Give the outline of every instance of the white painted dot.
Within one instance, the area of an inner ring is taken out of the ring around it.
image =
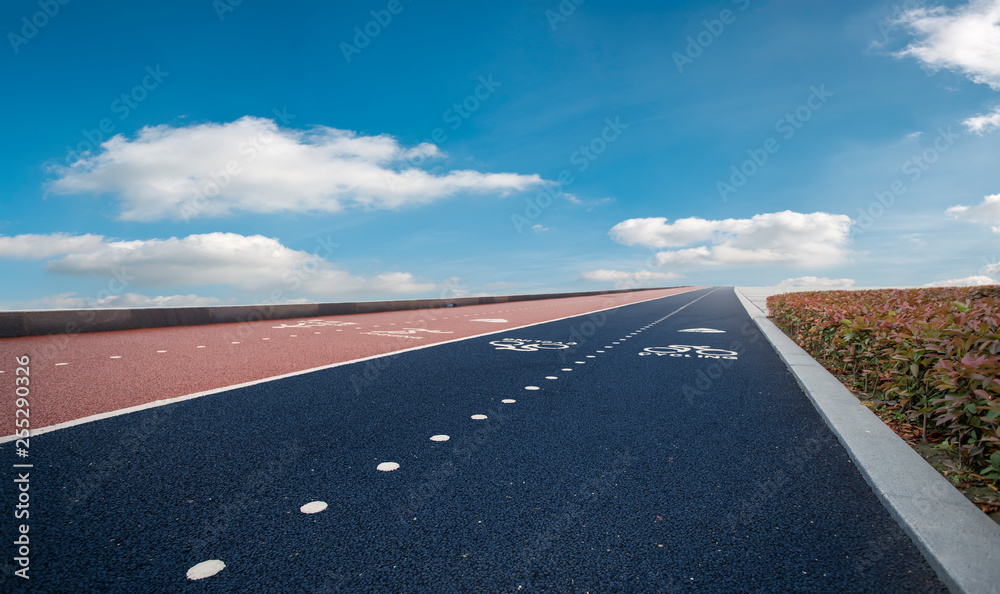
[[[155,352],[160,353],[165,353],[168,351],[166,350],[158,350]]]
[[[527,386],[526,385],[525,390],[539,390],[540,388],[536,386]]]
[[[328,508],[328,504],[323,501],[314,501],[304,505],[300,507],[300,511],[305,514],[313,514],[321,512]]]
[[[487,415],[480,414],[476,414],[471,416],[471,419],[476,420],[483,420],[487,419]]]
[[[195,348],[197,348],[202,349],[207,348],[207,347],[203,345],[200,345]]]
[[[69,364],[70,363],[57,363],[54,365],[59,366],[65,366]]]
[[[500,402],[507,404],[511,404],[516,403],[516,400],[514,399],[504,399]]]
[[[441,434],[442,435],[435,435],[430,437],[431,442],[432,441],[439,442],[448,441],[450,438],[450,436]]]
[[[225,563],[220,560],[208,560],[197,564],[187,571],[187,578],[191,580],[197,580],[213,576],[222,570],[226,567]]]
[[[377,465],[377,470],[387,472],[393,471],[399,468],[399,464],[394,462],[384,462]]]
[[[565,371],[567,371],[565,372],[572,371],[572,368],[564,368],[560,370]]]
[[[559,378],[556,376],[546,376],[545,380],[546,379],[551,380],[555,380]]]

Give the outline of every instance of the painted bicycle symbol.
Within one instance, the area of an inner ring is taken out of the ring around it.
[[[358,325],[354,322],[346,322],[335,320],[311,319],[292,324],[282,323],[281,325],[271,327],[276,329],[299,328],[308,328],[330,326],[347,326]]]
[[[528,352],[543,350],[558,350],[567,349],[576,344],[575,342],[563,342],[521,339],[509,338],[490,342],[490,344],[496,347],[496,350],[510,350]]]
[[[735,360],[739,357],[737,351],[713,348],[709,346],[679,345],[670,345],[666,347],[649,347],[644,349],[644,352],[639,353],[639,356],[647,356],[651,355],[687,358],[722,359]]]

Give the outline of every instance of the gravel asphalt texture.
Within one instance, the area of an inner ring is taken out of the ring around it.
[[[351,385],[354,363],[71,427],[32,438],[31,592],[537,592],[790,592],[946,592],[913,544],[890,518],[786,368],[728,288],[701,290],[494,335],[378,358],[366,386]],[[659,355],[644,349],[673,345],[737,351],[736,360]],[[511,350],[490,343],[508,339],[577,343],[565,349]],[[190,568],[211,558],[225,562],[225,570],[197,581],[185,577]],[[303,514],[299,507],[318,500],[330,506],[317,514]],[[0,587],[15,592],[23,585],[6,573]],[[4,480],[2,502],[14,501],[11,480]],[[2,538],[12,543],[15,526],[5,520]],[[12,442],[0,446],[5,461],[13,459]],[[678,332],[692,327],[725,331],[715,333]],[[386,461],[400,465],[394,471],[377,470]]]

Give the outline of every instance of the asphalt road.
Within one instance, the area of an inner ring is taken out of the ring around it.
[[[439,592],[667,592],[676,591],[945,592],[920,554],[885,511],[779,358],[746,315],[730,288],[695,291],[597,313],[375,359],[364,384],[352,383],[362,362],[305,374],[54,431],[31,439],[31,590],[42,592],[356,592],[360,591]],[[192,581],[187,572],[210,559],[226,564],[216,574]],[[10,479],[3,481],[2,504],[12,507],[16,496]],[[0,445],[3,461],[15,460],[14,443]],[[14,542],[15,526],[5,520],[3,542]],[[302,513],[302,506],[315,502],[329,505],[317,513]],[[5,589],[19,588],[24,581],[6,576]]]
[[[316,319],[269,320],[199,326],[171,327],[0,339],[0,384],[15,373],[17,356],[28,355],[36,377],[31,405],[32,427],[36,429],[161,401],[422,346],[522,326],[689,291],[694,288],[684,287],[646,291],[447,308],[423,309],[324,317]],[[13,435],[14,407],[0,407],[0,437]]]

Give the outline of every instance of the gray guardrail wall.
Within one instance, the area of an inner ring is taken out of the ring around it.
[[[487,304],[656,290],[649,288],[549,294],[458,298],[334,303],[289,304],[232,306],[159,308],[15,311],[0,312],[0,338],[8,338],[58,334],[226,323],[356,314]]]

